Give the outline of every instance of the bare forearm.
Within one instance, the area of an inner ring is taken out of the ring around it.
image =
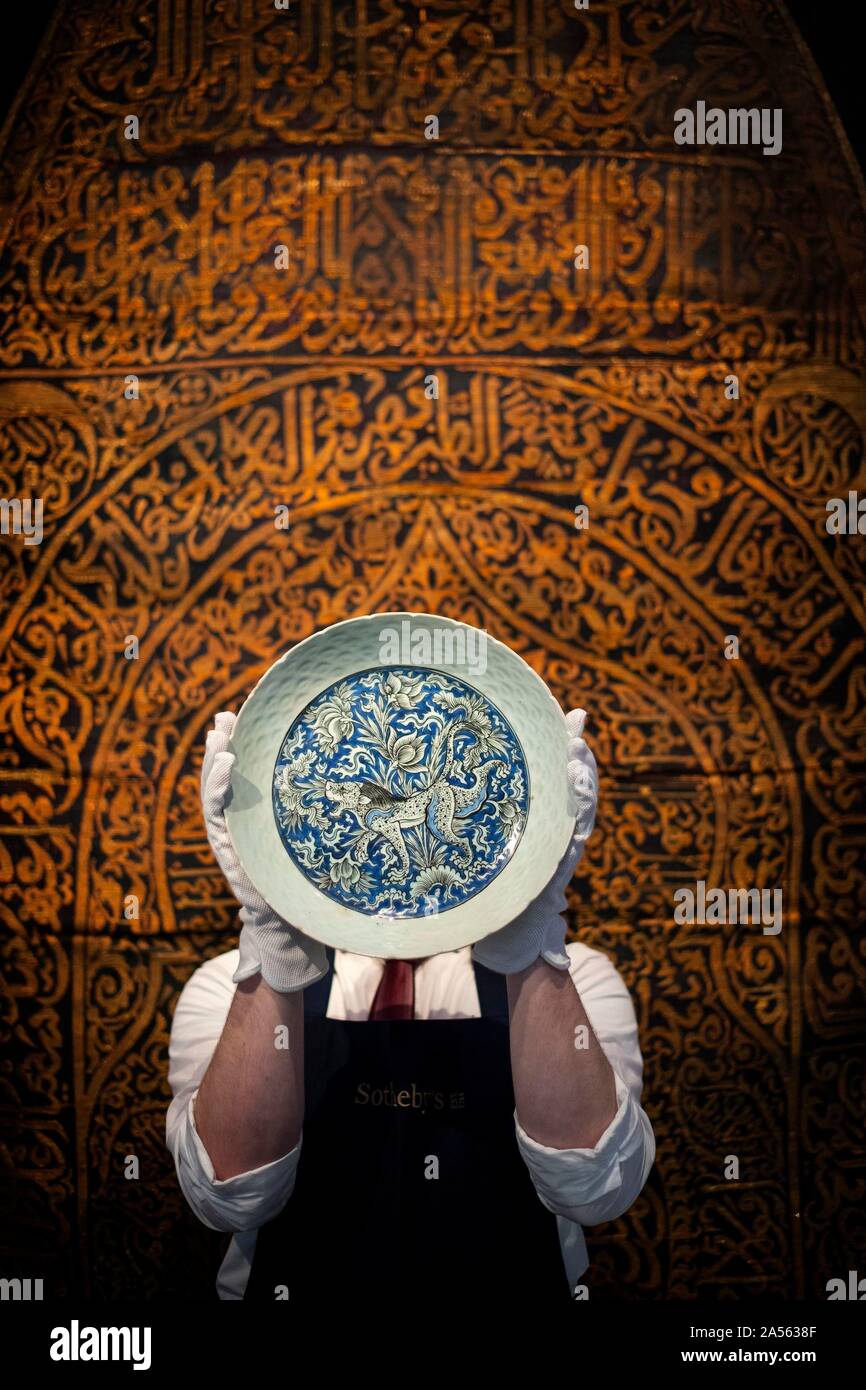
[[[291,1151],[300,1139],[304,1112],[303,991],[285,994],[272,990],[258,974],[238,985],[223,1032],[197,1094],[194,1111],[196,1128],[207,1150],[218,1179],[226,1179],[269,1163]]]
[[[507,977],[510,1018],[511,1061],[517,1114],[522,1128],[532,1139],[551,1148],[594,1148],[616,1113],[615,1078],[568,972],[555,969],[539,958],[529,969]]]

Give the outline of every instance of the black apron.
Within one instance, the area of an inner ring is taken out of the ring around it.
[[[245,1299],[272,1301],[283,1287],[295,1309],[366,1305],[380,1313],[401,1306],[420,1314],[432,1307],[467,1308],[481,1301],[554,1309],[571,1300],[554,1216],[540,1203],[516,1144],[506,985],[504,977],[474,965],[482,1016],[478,1019],[350,1023],[325,1017],[332,980],[331,972],[304,992],[306,1120],[295,1188],[283,1212],[260,1230]]]

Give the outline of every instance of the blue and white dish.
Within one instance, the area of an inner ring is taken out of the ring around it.
[[[521,745],[507,721],[489,698],[447,673],[397,665],[350,675],[321,693],[296,719],[279,750],[273,783],[274,812],[282,842],[300,872],[329,898],[365,913],[407,918],[444,912],[471,900],[503,869],[519,843],[529,806],[529,777]]]
[[[506,925],[524,910],[554,874],[573,829],[574,807],[566,776],[567,733],[563,714],[543,682],[510,647],[441,615],[390,613],[335,624],[289,650],[261,679],[239,712],[231,742],[235,757],[226,819],[238,856],[253,884],[280,917],[324,944],[372,956],[415,958],[465,946]],[[397,658],[383,661],[383,635],[397,631],[422,639],[402,647]],[[484,662],[466,663],[466,643],[439,640],[472,634],[483,641]]]

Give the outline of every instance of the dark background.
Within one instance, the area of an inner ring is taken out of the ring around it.
[[[810,0],[788,0],[787,6],[820,69],[862,170],[866,170],[866,123],[863,116],[862,87],[862,65],[859,44],[853,41],[850,22],[851,8],[833,7]],[[0,53],[0,122],[5,119],[14,97],[25,77],[43,34],[56,7],[56,0],[28,0],[27,5],[17,7],[12,32],[6,35]],[[831,17],[838,13],[838,22]]]
[[[51,837],[28,849],[28,826],[5,840],[0,898],[11,904],[11,1007],[0,1016],[8,1105],[0,1105],[12,1181],[0,1182],[1,1256],[62,1288],[188,1299],[219,1258],[180,1193],[163,1141],[166,1048],[173,1004],[195,966],[236,938],[236,909],[208,852],[197,802],[197,755],[212,711],[241,698],[274,655],[323,622],[381,608],[431,608],[487,628],[534,664],[560,700],[591,690],[611,785],[581,885],[580,933],[617,961],[638,1004],[658,1162],[644,1193],[619,1228],[591,1235],[594,1297],[822,1295],[826,1279],[857,1267],[864,1234],[862,993],[856,934],[866,896],[853,825],[863,662],[846,677],[843,655],[863,651],[861,628],[832,583],[862,587],[862,549],[843,540],[825,549],[825,579],[795,534],[823,507],[825,480],[864,482],[862,433],[846,409],[866,377],[863,320],[852,295],[866,254],[860,196],[773,0],[707,0],[708,36],[674,0],[659,5],[676,17],[657,71],[675,96],[684,73],[736,93],[745,65],[760,83],[752,36],[770,66],[778,53],[780,102],[814,141],[784,160],[738,159],[728,175],[698,161],[691,218],[673,233],[680,178],[673,158],[615,211],[620,235],[640,222],[664,250],[659,267],[649,256],[623,318],[626,263],[604,268],[590,302],[536,324],[536,287],[524,274],[512,307],[489,310],[517,248],[550,235],[541,196],[567,166],[603,169],[604,154],[537,159],[526,199],[511,196],[495,241],[480,195],[459,295],[442,271],[462,221],[460,140],[479,139],[473,106],[458,89],[449,108],[458,140],[432,164],[406,142],[407,116],[379,76],[405,38],[370,63],[356,57],[356,0],[333,0],[341,42],[329,46],[323,98],[315,7],[305,65],[279,44],[267,92],[277,106],[297,73],[303,102],[274,123],[226,97],[241,65],[193,102],[171,64],[146,87],[160,122],[132,203],[139,298],[123,297],[128,261],[113,245],[116,192],[132,161],[118,133],[93,117],[106,93],[135,89],[176,9],[157,0],[122,4],[136,31],[105,58],[106,0],[68,0],[77,22],[55,66],[47,60],[5,151],[4,183],[22,190],[0,259],[0,422],[7,428],[0,454],[14,494],[25,471],[73,487],[58,554],[16,628],[0,709],[33,711],[24,740],[0,747],[28,776],[27,815]],[[312,257],[298,273],[299,312],[284,316],[287,348],[274,356],[248,295],[270,314],[283,298],[255,274],[262,247],[223,237],[243,160],[260,157],[268,176],[246,195],[253,218],[278,205],[287,137],[298,137],[298,228],[315,206],[322,123],[341,173],[328,207],[351,203],[349,275]],[[771,883],[786,857],[804,872],[802,963],[734,938],[670,936],[668,882],[700,870],[714,842]],[[495,473],[429,444],[423,417],[405,445],[422,461],[389,486],[377,441],[416,391],[429,305],[437,312],[455,418],[474,440],[505,439]],[[117,729],[109,718],[122,692],[105,644],[83,642],[77,612],[96,609],[105,634],[124,633],[132,609],[158,637]],[[696,311],[757,388],[718,422],[705,404],[717,368],[687,336],[683,313]],[[773,743],[711,639],[719,612],[742,612],[754,650],[754,681],[779,728]],[[569,505],[578,477],[595,486],[614,456],[623,462],[592,545],[575,551]],[[536,122],[497,148],[484,128],[468,190],[497,190],[512,153],[534,147]],[[136,434],[108,379],[132,362],[157,386]],[[289,547],[266,545],[257,512],[277,486],[300,504]],[[52,6],[27,10],[40,24],[4,35],[10,104]],[[191,210],[205,166],[219,199],[193,237],[163,201],[168,178]],[[150,893],[144,932],[119,927],[119,891],[138,881],[165,889],[166,912]],[[311,367],[321,375],[309,409],[318,433],[299,450],[288,401]],[[635,341],[641,317],[680,276],[691,291],[672,327],[665,307],[647,338]],[[384,145],[339,127],[355,73],[375,98],[360,120]],[[453,0],[438,10],[462,12],[448,60],[465,71],[468,17],[508,6]],[[712,757],[699,764],[676,719],[658,705],[670,684]],[[718,1180],[719,1145],[731,1139],[753,1176],[740,1190]],[[834,34],[824,8],[808,34],[850,67],[852,38]],[[738,525],[744,542],[700,572],[700,553]],[[607,217],[620,188],[585,185],[590,215]],[[116,1161],[128,1152],[147,1156],[148,1181],[126,1183]],[[722,833],[705,766],[730,779]],[[190,573],[202,596],[193,615],[176,602],[177,576]],[[840,78],[834,94],[850,124],[858,121],[854,80]],[[725,446],[709,465],[695,453],[695,422]],[[375,425],[372,448],[346,464],[351,432]],[[660,105],[647,136],[671,144],[671,119]],[[319,321],[349,343],[346,359],[321,344]],[[228,319],[226,347],[213,357],[213,308]],[[34,556],[10,549],[12,594]],[[71,90],[59,119],[48,98],[59,73]],[[535,116],[540,89],[528,84],[512,105]],[[360,155],[369,193],[343,195]],[[377,302],[362,340],[355,306],[372,294]],[[224,524],[225,547],[202,553],[202,534]],[[60,177],[70,153],[80,161],[71,198]],[[789,597],[797,582],[818,595],[806,612]],[[608,41],[604,9],[590,9],[596,43]],[[123,517],[138,518],[140,537],[118,544]],[[145,782],[168,812],[157,834]],[[595,665],[590,643],[600,629],[607,658]],[[671,490],[684,519],[676,528],[667,519]],[[239,391],[236,351],[254,385]],[[55,821],[46,827],[46,789],[54,789]],[[629,92],[643,50],[622,72]],[[273,9],[257,0],[257,34]],[[88,63],[101,77],[74,87]],[[539,344],[562,364],[539,366]],[[651,809],[653,778],[665,813]],[[726,256],[737,230],[743,254]]]

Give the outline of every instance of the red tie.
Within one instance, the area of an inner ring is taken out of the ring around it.
[[[384,972],[374,997],[369,1016],[369,1021],[413,1020],[414,1016],[414,964],[406,960],[393,958],[386,960]]]

